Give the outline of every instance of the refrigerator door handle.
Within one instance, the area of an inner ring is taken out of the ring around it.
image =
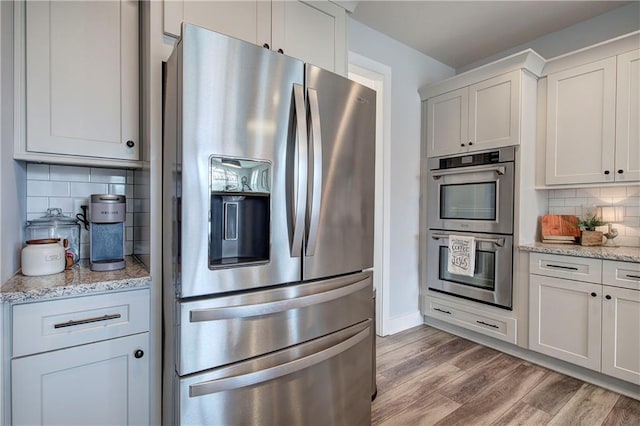
[[[189,312],[189,322],[202,322],[231,319],[237,319],[265,315],[302,308],[322,303],[341,298],[361,290],[370,285],[370,280],[368,276],[352,284],[334,289],[324,292],[289,299],[279,300],[263,303],[201,309],[194,309]]]
[[[312,176],[309,187],[310,193],[308,201],[309,205],[308,210],[308,233],[306,251],[306,256],[314,256],[318,233],[320,209],[322,194],[322,145],[320,119],[319,108],[317,93],[316,89],[308,89],[307,93],[309,104],[311,127],[312,151],[311,149],[312,160],[310,163],[312,170]]]
[[[262,370],[255,371],[247,374],[197,383],[189,386],[189,397],[192,398],[223,391],[228,391],[276,379],[308,368],[318,364],[345,352],[368,337],[370,333],[370,328],[368,327],[357,334],[335,345],[328,348],[304,357]]]
[[[294,227],[291,248],[291,257],[301,257],[304,234],[304,220],[307,190],[308,160],[308,147],[307,132],[306,111],[304,97],[304,89],[302,85],[294,84],[294,104],[296,120],[296,125],[295,152],[297,168],[297,176],[294,172],[294,181],[293,186],[295,194],[295,207],[293,212],[294,222]]]

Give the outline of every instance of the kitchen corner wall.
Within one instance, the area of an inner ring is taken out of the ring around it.
[[[126,196],[125,249],[125,254],[129,255],[133,253],[135,234],[144,235],[141,230],[149,220],[144,218],[148,211],[148,198],[145,191],[145,185],[134,185],[134,171],[129,170],[66,166],[28,163],[27,168],[27,210],[26,221],[41,217],[46,213],[47,208],[61,208],[64,214],[73,217],[78,213],[82,213],[81,205],[89,205],[90,194],[114,194]],[[80,258],[89,258],[89,233],[81,225],[81,235]],[[139,224],[134,229],[134,223]],[[138,222],[134,219],[138,215]]]
[[[619,235],[615,240],[616,244],[628,246],[640,246],[640,184],[635,186],[607,187],[594,187],[574,189],[566,189],[548,190],[549,214],[560,214],[575,215],[582,218],[588,212],[593,212],[595,206],[619,206],[624,208],[624,219],[612,226],[619,230]]]

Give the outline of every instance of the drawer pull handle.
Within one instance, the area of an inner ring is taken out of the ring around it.
[[[626,274],[626,277],[629,278],[636,279],[640,279],[640,275],[638,275]]]
[[[104,315],[104,316],[85,319],[79,320],[70,320],[64,323],[59,323],[54,325],[54,329],[62,328],[91,323],[111,320],[121,318],[121,314],[113,314],[111,315]]]
[[[563,266],[559,265],[548,264],[544,265],[547,267],[554,268],[578,271],[578,268],[574,267]]]
[[[437,308],[433,308],[434,311],[437,311],[451,315],[451,312],[446,310],[440,309],[436,307]]]
[[[497,329],[500,327],[498,326],[493,324],[487,323],[483,321],[475,321],[479,324],[491,327]]]

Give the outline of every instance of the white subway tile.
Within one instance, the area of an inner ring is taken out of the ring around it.
[[[89,244],[90,239],[89,230],[86,230],[82,224],[81,223],[80,240],[82,244]]]
[[[150,200],[148,199],[133,199],[133,211],[137,213],[144,212],[149,212],[150,206]]]
[[[151,226],[150,225],[150,218],[148,214],[144,213],[140,213],[134,212],[134,226],[139,227]]]
[[[578,188],[580,189],[576,189],[576,196],[579,197],[599,197],[601,194],[601,189],[599,188]]]
[[[134,184],[134,171],[132,170],[127,170],[126,173],[126,183],[129,184]]]
[[[50,180],[55,181],[80,182],[90,182],[90,170],[88,167],[62,166],[52,165],[50,171]]]
[[[27,180],[49,180],[49,169],[50,171],[49,165],[45,164],[27,163]]]
[[[569,207],[572,206],[588,206],[587,202],[587,198],[565,198],[564,200],[565,206]]]
[[[46,197],[27,197],[27,213],[42,213],[43,216],[49,206],[49,199]]]
[[[77,198],[73,198],[73,211],[75,214],[79,213],[83,213],[82,207],[80,206],[87,206],[87,216],[88,214],[89,198],[85,197],[79,197]]]
[[[67,215],[73,213],[73,199],[68,197],[49,197],[49,206],[52,208],[60,208]]]
[[[640,226],[640,217],[629,216],[625,216],[623,221],[621,222],[627,227],[632,227],[639,228]]]
[[[150,186],[148,185],[134,185],[134,191],[133,198],[149,198],[150,190]]]
[[[90,171],[90,178],[91,182],[102,183],[107,183],[122,184],[126,183],[127,170],[113,169],[91,168]]]
[[[551,214],[572,215],[576,215],[577,213],[576,211],[576,207],[550,207],[549,209],[549,213]]]
[[[617,205],[622,205],[632,207],[640,207],[640,196],[637,197],[633,196],[631,197],[627,197],[619,200],[616,204]]]
[[[640,185],[633,185],[635,186],[630,186],[626,187],[627,195],[628,197],[635,196],[640,196]]]
[[[554,198],[575,198],[576,196],[576,189],[563,189],[561,190],[555,190],[555,194]]]
[[[27,213],[27,221],[31,221],[32,220],[41,218],[43,215],[43,213]]]
[[[133,241],[125,241],[125,255],[132,255],[133,253]]]
[[[99,183],[84,183],[72,182],[70,195],[73,197],[85,197],[89,198],[91,194],[103,194],[107,193],[107,184]]]
[[[563,198],[559,199],[555,198],[551,198],[550,200],[549,198],[549,207],[561,207],[565,206],[565,199]]]
[[[64,197],[69,196],[69,183],[67,182],[41,181],[37,180],[27,180],[27,196],[43,196],[52,197],[50,196]]]
[[[624,187],[603,187],[601,190],[601,196],[604,197],[619,198],[623,198],[627,196],[627,189]]]
[[[624,215],[627,216],[640,216],[640,207],[625,207],[625,211]]]
[[[130,212],[125,214],[125,224],[134,226],[133,219],[133,212]]]
[[[134,186],[136,185],[131,184],[127,184],[125,187],[125,197],[128,198],[135,198],[133,197],[134,193]]]
[[[85,244],[81,243],[80,246],[80,258],[83,259],[88,259],[90,256],[90,248],[88,243]]]
[[[125,228],[125,237],[126,241],[133,241],[134,237],[134,233],[133,228],[134,227],[128,226],[126,227]]]
[[[125,195],[126,197],[126,185],[124,184],[109,184],[109,194],[121,195]]]

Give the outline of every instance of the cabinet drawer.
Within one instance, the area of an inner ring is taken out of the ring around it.
[[[427,311],[426,315],[435,318],[505,341],[516,344],[516,320],[513,318],[503,317],[479,310],[471,307],[458,304],[448,301],[427,297]]]
[[[530,273],[533,274],[574,280],[601,284],[602,274],[602,260],[598,259],[586,258],[558,255],[539,253],[530,253]]]
[[[603,272],[602,283],[608,285],[625,288],[636,290],[640,290],[640,263],[609,261],[603,261]]]
[[[138,290],[96,295],[15,305],[12,312],[13,318],[13,357],[17,357],[139,333],[149,331],[149,289]]]

